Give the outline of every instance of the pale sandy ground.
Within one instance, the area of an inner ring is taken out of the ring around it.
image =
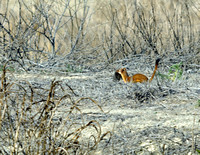
[[[100,154],[162,154],[191,154],[193,153],[192,149],[200,149],[200,112],[199,114],[200,107],[198,107],[197,102],[200,97],[200,93],[199,72],[187,74],[184,74],[181,80],[173,83],[161,85],[162,89],[167,91],[175,89],[176,93],[169,93],[165,96],[160,96],[156,78],[150,85],[140,84],[125,84],[122,82],[115,82],[112,78],[113,74],[112,70],[103,71],[94,73],[90,72],[86,73],[73,73],[66,75],[51,75],[31,74],[15,75],[15,79],[25,79],[33,84],[36,83],[43,85],[50,85],[51,80],[54,78],[68,84],[79,96],[73,98],[77,100],[82,97],[90,97],[98,102],[104,112],[103,112],[93,103],[88,100],[81,101],[78,105],[82,112],[85,123],[89,122],[91,120],[95,120],[99,122],[102,130],[102,134],[108,131],[112,131],[112,137],[109,143],[107,143],[109,138],[107,137],[101,142],[97,150],[96,150],[90,154]],[[158,91],[158,93],[152,95],[153,99],[140,103],[134,95],[134,91],[143,91],[146,89],[153,89]],[[68,105],[63,104],[58,108],[57,117],[64,117]],[[88,131],[84,134],[83,132],[83,140],[90,135],[92,131]],[[75,117],[80,121],[81,121],[81,117]]]

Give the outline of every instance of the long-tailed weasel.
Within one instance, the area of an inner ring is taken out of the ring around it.
[[[151,82],[153,79],[155,75],[158,65],[158,64],[160,60],[159,58],[158,58],[155,63],[155,68],[152,75],[150,79],[146,78],[148,77],[144,75],[139,73],[132,76],[128,76],[128,74],[126,70],[126,68],[124,68],[120,69],[115,72],[115,77],[118,81],[119,80],[122,78],[125,83],[130,82],[134,83],[141,82],[139,83],[147,82]]]

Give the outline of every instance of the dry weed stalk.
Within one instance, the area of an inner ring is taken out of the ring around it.
[[[82,153],[86,152],[88,153],[93,150],[97,149],[98,144],[108,135],[111,137],[111,132],[102,133],[101,126],[97,120],[92,120],[85,124],[85,121],[79,103],[82,101],[91,100],[103,113],[103,110],[99,104],[94,100],[88,97],[78,99],[75,103],[71,96],[78,96],[69,85],[64,84],[60,81],[52,80],[49,89],[33,87],[29,81],[13,81],[7,77],[6,63],[3,70],[1,80],[1,94],[2,92],[0,110],[0,129],[1,135],[0,139],[1,143],[1,150],[5,153],[20,154],[18,153],[31,154],[35,153],[38,154],[47,153],[51,154],[64,153],[69,154],[72,152]],[[81,133],[93,128],[95,132],[93,133],[88,132],[89,139],[86,141],[87,145],[85,145],[84,138]],[[58,116],[57,112],[61,109],[66,104],[66,110],[62,110],[62,117]],[[78,120],[81,123],[76,123],[76,115],[80,115],[82,121]],[[70,93],[66,94],[65,89],[68,88]],[[78,113],[74,112],[78,110]]]
[[[70,1],[54,0],[45,2],[40,1],[28,3],[27,0],[22,1],[18,0],[5,0],[4,4],[0,13],[1,20],[0,25],[1,30],[0,33],[1,38],[0,43],[1,54],[3,60],[10,59],[20,60],[22,64],[32,68],[37,66],[42,70],[51,68],[51,72],[56,72],[58,68],[66,72],[66,65],[93,65],[99,62],[111,63],[118,59],[138,54],[149,55],[153,56],[158,55],[169,55],[173,51],[181,55],[183,54],[188,55],[193,53],[198,54],[199,44],[199,3],[194,1],[158,1],[153,0],[147,1],[128,0],[124,1],[117,0],[92,2],[87,0],[79,1]]]

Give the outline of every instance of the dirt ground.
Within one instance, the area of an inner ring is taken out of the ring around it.
[[[158,76],[149,84],[126,84],[122,81],[118,82],[113,80],[114,68],[110,68],[99,72],[71,73],[64,75],[18,74],[14,75],[16,79],[24,79],[29,81],[32,85],[37,84],[49,86],[51,82],[54,78],[68,84],[78,96],[73,96],[74,101],[84,97],[89,97],[95,100],[101,107],[103,111],[95,104],[89,100],[85,100],[79,103],[78,106],[81,110],[84,121],[87,122],[94,120],[98,121],[101,126],[102,134],[110,131],[112,134],[110,141],[109,137],[105,137],[99,145],[97,150],[96,150],[91,154],[162,154],[193,154],[195,149],[200,149],[200,117],[198,101],[200,98],[200,92],[199,71],[190,73],[184,73],[182,79],[174,82],[170,81],[165,83],[159,80]],[[68,105],[62,104],[58,109],[57,116],[64,117]],[[82,121],[82,118],[76,116],[77,121]],[[88,135],[90,131],[87,131],[83,137]],[[147,75],[150,76],[151,71],[147,71]]]

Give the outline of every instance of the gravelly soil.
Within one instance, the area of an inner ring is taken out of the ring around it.
[[[200,99],[200,91],[199,72],[188,74],[184,74],[182,79],[180,81],[163,83],[165,82],[154,79],[151,84],[125,84],[123,81],[117,82],[112,79],[113,74],[112,69],[94,73],[76,73],[65,75],[46,75],[34,74],[15,75],[16,79],[26,79],[33,85],[50,85],[51,80],[54,78],[68,84],[79,96],[73,96],[74,100],[77,100],[82,97],[90,97],[95,100],[100,105],[104,112],[103,112],[93,103],[89,101],[84,101],[79,103],[78,106],[81,110],[85,122],[89,122],[91,120],[95,120],[99,122],[102,129],[102,133],[109,131],[112,133],[111,140],[107,137],[100,143],[98,149],[91,153],[100,154],[162,154],[192,154],[195,149],[200,149],[200,115],[199,111],[200,109],[197,104],[198,99]],[[64,116],[67,106],[63,104],[58,109],[57,116]],[[81,117],[75,117],[80,121]],[[144,101],[140,99],[144,97]]]

